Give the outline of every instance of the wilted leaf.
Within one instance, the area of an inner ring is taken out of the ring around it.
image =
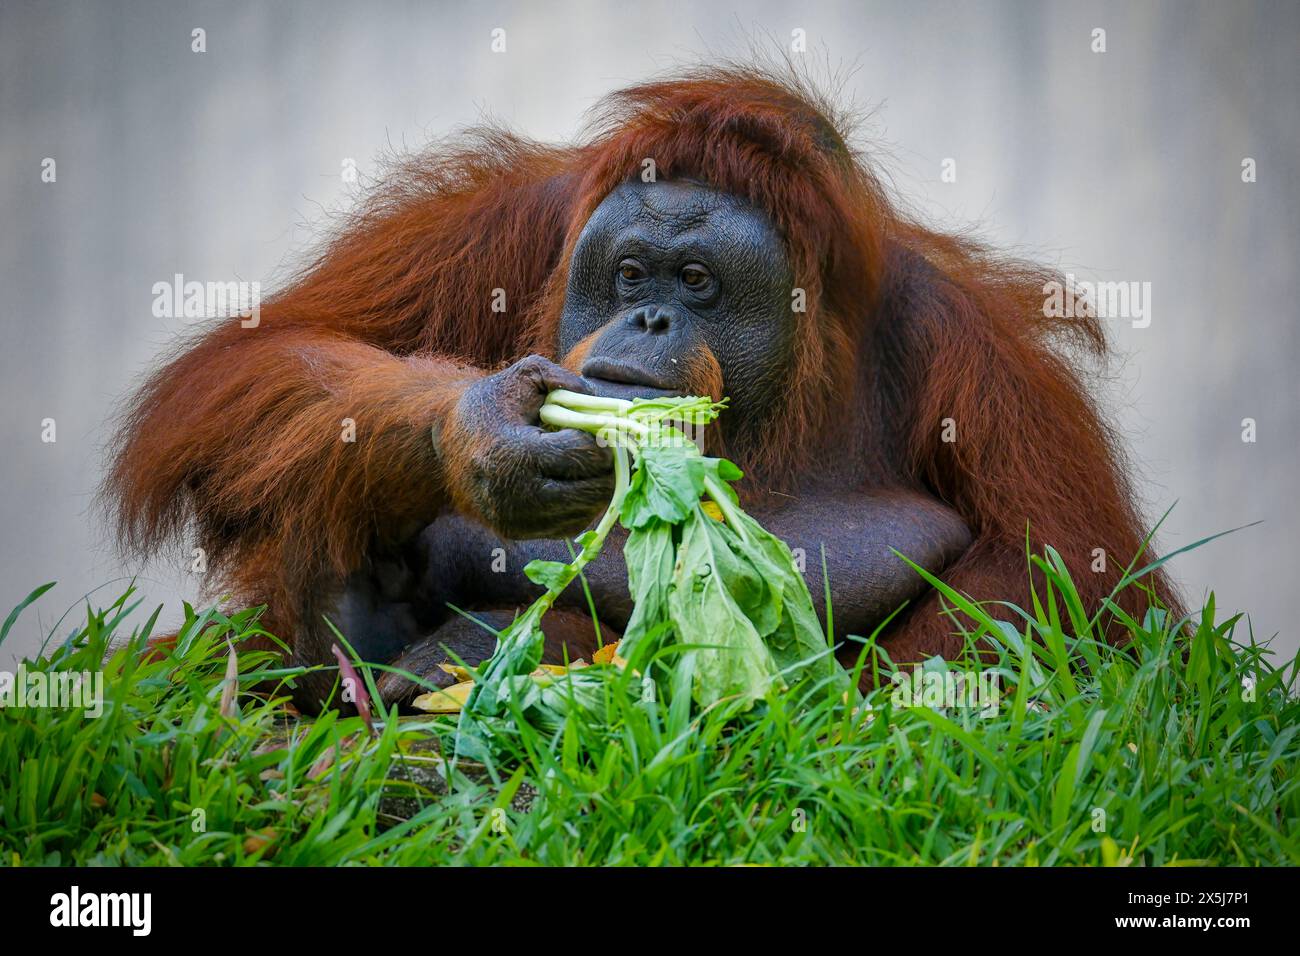
[[[272,828],[267,828],[257,831],[247,836],[243,842],[243,849],[245,854],[251,855],[269,846],[273,843],[277,835],[276,831]]]
[[[473,679],[473,675],[470,669],[461,665],[444,662],[437,665],[444,672],[456,678],[458,682],[469,681]]]
[[[236,717],[236,702],[238,690],[238,658],[233,645],[227,640],[228,651],[220,709],[221,717]]]
[[[363,681],[351,662],[344,654],[337,644],[332,644],[332,651],[338,662],[342,679],[352,690],[353,703],[367,728],[372,735],[377,733],[373,720],[370,703],[370,697]]]
[[[706,500],[701,503],[701,508],[709,517],[718,522],[723,522],[725,519],[721,509],[713,500]]]
[[[415,709],[428,713],[460,713],[474,685],[474,681],[466,680],[452,686],[418,695],[411,703]]]

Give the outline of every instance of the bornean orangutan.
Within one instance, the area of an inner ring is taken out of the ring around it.
[[[959,623],[918,575],[889,551],[893,547],[978,600],[1030,603],[1025,544],[1059,550],[1092,611],[1109,593],[1144,539],[1112,433],[1092,405],[1070,355],[1106,353],[1097,319],[1044,317],[1044,284],[1056,276],[919,225],[896,210],[863,158],[849,148],[830,108],[800,82],[733,68],[700,70],[620,91],[605,102],[585,143],[545,147],[496,129],[480,130],[398,168],[291,285],[264,305],[255,329],[233,320],[208,331],[150,379],[125,415],[125,442],[106,483],[126,547],[142,552],[183,537],[205,548],[220,587],[242,601],[268,605],[263,623],[292,646],[294,664],[329,663],[332,621],[364,657],[446,683],[436,664],[457,655],[472,664],[491,652],[493,636],[448,608],[449,603],[500,624],[537,594],[520,570],[531,557],[569,558],[564,540],[594,520],[612,493],[611,453],[584,432],[542,430],[536,413],[553,387],[620,396],[692,393],[732,399],[714,431],[717,449],[743,467],[742,502],[766,527],[806,554],[812,593],[821,605],[824,544],[837,634],[867,634],[907,601],[881,638],[895,662],[960,650]],[[631,611],[618,541],[586,570],[601,625],[621,629]],[[569,608],[547,616],[548,661],[589,655],[596,636],[581,589],[571,588]],[[336,680],[324,670],[297,681],[298,706],[316,711]],[[380,687],[390,701],[408,696],[413,686],[389,674]],[[1140,618],[1139,594],[1130,588],[1119,603]],[[1106,571],[1093,571],[1096,548],[1107,553]]]

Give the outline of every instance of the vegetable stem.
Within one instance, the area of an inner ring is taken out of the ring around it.
[[[706,475],[704,479],[704,487],[709,496],[718,506],[727,522],[731,527],[742,539],[748,543],[749,539],[743,523],[739,519],[739,514],[734,503],[717,479],[710,475]]]
[[[620,443],[612,429],[601,433],[609,442],[614,452],[615,488],[607,509],[584,546],[568,565],[568,571],[559,582],[547,589],[526,612],[538,618],[547,611],[572,580],[580,574],[587,564],[599,554],[608,535],[617,520],[630,485],[630,470],[629,455],[626,446]]]
[[[624,414],[630,409],[632,402],[625,400],[584,394],[562,389],[556,389],[547,396],[546,403],[557,404],[572,410],[594,412],[611,412],[617,414]]]
[[[616,441],[617,436],[603,433],[614,449],[615,487],[610,503],[588,542],[576,560],[581,562],[578,566],[578,571],[599,553],[607,536],[617,520],[630,485],[630,475],[629,454],[626,446]]]
[[[631,432],[639,440],[646,438],[651,432],[651,427],[624,415],[605,413],[585,413],[549,402],[540,409],[539,416],[544,423],[561,428],[572,428],[596,434],[614,432],[616,436],[620,432]],[[615,440],[612,444],[620,443]]]

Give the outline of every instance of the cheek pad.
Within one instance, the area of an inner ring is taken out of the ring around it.
[[[742,296],[737,308],[722,310],[725,317],[710,327],[704,336],[722,367],[725,386],[737,406],[750,403],[764,403],[770,399],[774,383],[778,389],[788,376],[794,329],[793,314],[768,302],[742,301],[748,297]]]
[[[580,341],[607,324],[616,312],[617,303],[611,280],[604,275],[598,263],[599,255],[591,254],[575,260],[569,275],[557,337],[557,352],[562,357],[575,347]]]

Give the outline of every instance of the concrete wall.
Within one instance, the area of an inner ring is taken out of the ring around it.
[[[1263,522],[1177,560],[1172,569],[1192,601],[1214,588],[1221,607],[1249,611],[1257,635],[1294,654],[1298,632],[1289,618],[1300,524],[1294,501],[1300,431],[1296,272],[1300,249],[1300,7],[1292,3],[872,3],[855,0],[797,3],[196,3],[5,3],[0,9],[0,364],[6,408],[0,418],[0,615],[42,581],[59,581],[0,651],[0,666],[26,651],[89,591],[106,601],[136,572],[149,601],[169,604],[163,620],[176,620],[179,597],[196,598],[196,581],[177,565],[123,566],[87,510],[99,479],[109,411],[187,322],[152,317],[152,285],[174,275],[276,282],[320,233],[326,212],[349,202],[340,164],[352,157],[365,177],[381,155],[490,115],[543,140],[574,137],[585,111],[605,92],[681,62],[743,52],[750,41],[788,44],[793,28],[805,29],[812,58],[847,76],[842,94],[871,111],[861,136],[911,203],[945,225],[976,228],[991,240],[1092,279],[1151,282],[1151,324],[1109,323],[1121,358],[1098,388],[1129,440],[1148,516],[1179,502],[1159,539],[1165,551],[1249,522]],[[490,52],[490,32],[505,27],[508,53]],[[1258,182],[1241,182],[1242,157],[1257,160]],[[941,161],[957,159],[957,182],[940,181]],[[206,29],[207,53],[190,51],[194,27]],[[40,180],[44,157],[57,159],[57,182]],[[44,418],[57,420],[57,443],[40,441]],[[1241,441],[1242,419],[1257,421],[1258,441]],[[1106,29],[1106,53],[1090,50],[1096,27]]]

